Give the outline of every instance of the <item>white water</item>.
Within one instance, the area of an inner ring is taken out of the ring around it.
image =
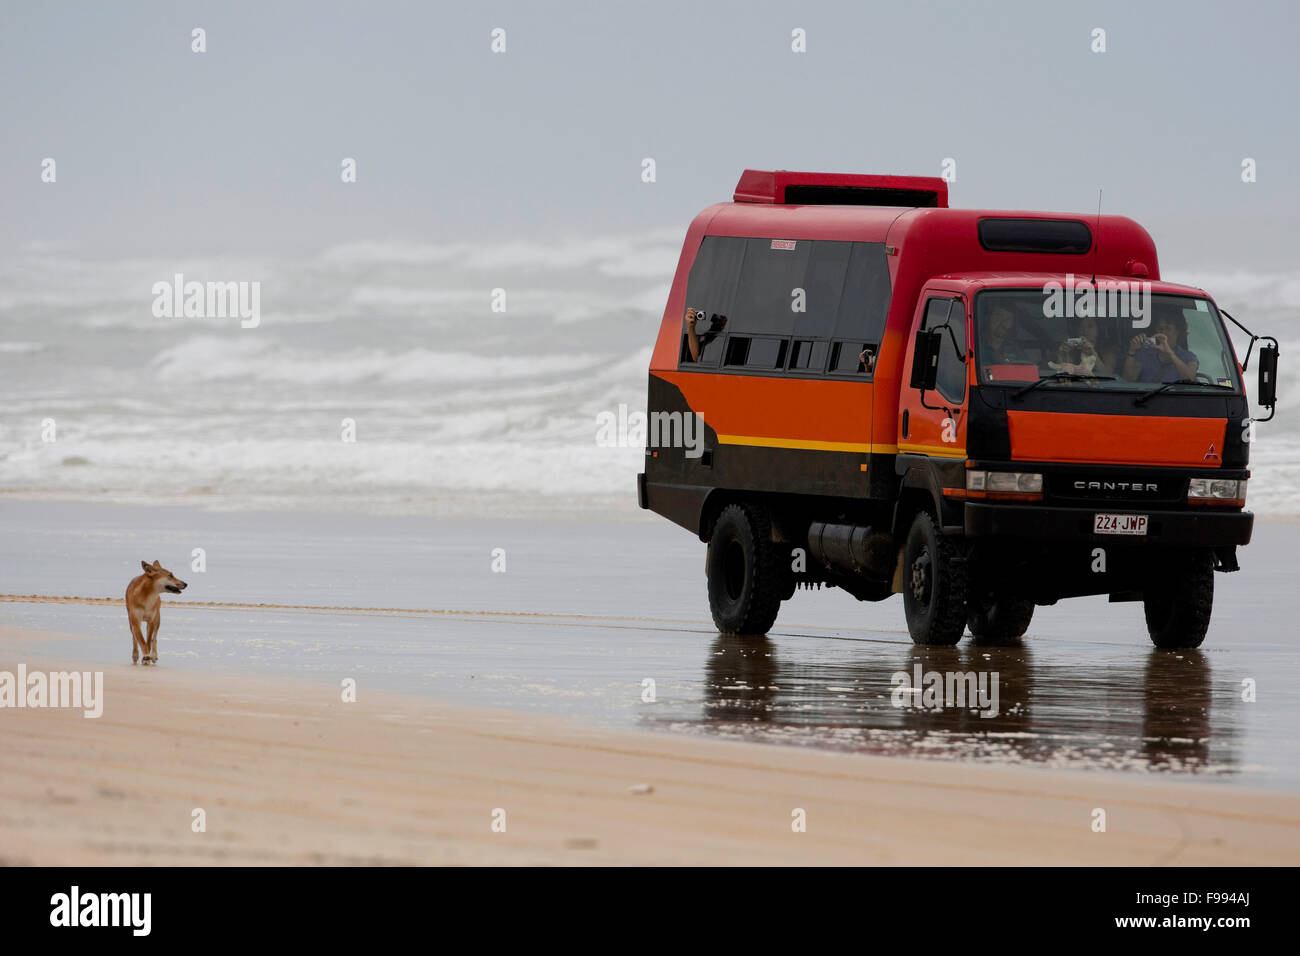
[[[52,248],[34,247],[0,265],[0,488],[67,495],[183,498],[217,496],[229,505],[257,499],[357,506],[486,493],[574,503],[603,495],[631,501],[642,449],[600,447],[596,441],[598,413],[644,406],[648,361],[682,237],[672,230],[635,237],[490,245],[363,242],[331,248],[311,259],[251,261],[238,259],[81,261]],[[1259,427],[1252,463],[1251,506],[1263,514],[1300,515],[1300,430],[1292,417],[1300,368],[1287,369],[1300,335],[1300,275],[1167,274],[1203,287],[1242,322],[1282,340],[1282,401],[1276,421]],[[260,281],[262,318],[258,328],[241,329],[239,318],[154,318],[152,285],[179,273],[194,281]],[[505,288],[507,311],[491,311],[492,289]],[[356,443],[341,441],[343,419],[356,421]],[[54,419],[56,442],[42,441],[44,420]]]

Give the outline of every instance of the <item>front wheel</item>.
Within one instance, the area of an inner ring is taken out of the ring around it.
[[[904,547],[903,583],[904,609],[910,635],[915,644],[953,646],[962,638],[967,618],[967,595],[966,566],[953,540],[940,535],[931,515],[922,511],[915,516]]]
[[[1153,644],[1160,649],[1192,649],[1201,645],[1207,633],[1212,610],[1214,586],[1214,557],[1211,551],[1198,551],[1188,559],[1174,566],[1171,573],[1163,576],[1159,583],[1144,594],[1144,608],[1147,627]]]
[[[713,531],[705,561],[711,612],[720,633],[732,635],[765,635],[775,622],[786,583],[772,534],[771,521],[765,509],[755,505],[729,505],[721,512]]]

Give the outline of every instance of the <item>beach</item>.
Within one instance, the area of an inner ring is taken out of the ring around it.
[[[0,708],[0,859],[22,864],[1159,864],[1300,863],[1300,759],[1292,733],[1298,711],[1290,627],[1280,601],[1300,527],[1282,522],[1262,526],[1237,575],[1222,576],[1210,638],[1200,651],[1169,654],[1149,648],[1138,607],[1085,599],[1040,609],[1021,647],[914,648],[896,601],[865,605],[838,591],[799,592],[767,639],[721,638],[708,620],[699,544],[677,529],[630,514],[509,518],[363,515],[16,499],[0,500],[6,585],[0,596],[0,670],[102,672],[102,717],[62,708]],[[141,561],[158,557],[191,587],[164,602],[158,667],[133,666],[120,592]],[[989,719],[965,709],[900,708],[890,692],[897,673],[979,669],[1000,675],[1000,707]],[[1242,700],[1242,680],[1258,682],[1257,700]],[[506,551],[506,571],[492,571],[495,547]],[[204,546],[205,571],[185,558]],[[505,832],[493,831],[494,811],[504,811]],[[190,829],[201,807],[207,831]]]
[[[877,864],[1294,864],[1300,857],[1300,801],[1293,795],[1246,792],[1184,781],[884,758],[637,732],[609,731],[535,714],[447,705],[362,687],[351,704],[333,689],[284,681],[122,665],[106,669],[104,714],[91,719],[74,710],[30,709],[3,712],[5,745],[0,754],[0,856],[9,865],[590,864],[872,865]],[[57,639],[0,630],[0,655],[14,639]],[[1095,809],[1106,811],[1106,832],[1092,830]],[[195,808],[205,811],[205,833],[192,831]],[[798,809],[805,812],[805,832],[791,829]],[[28,664],[56,671],[68,662],[45,661]],[[505,832],[493,832],[493,819],[504,811]]]

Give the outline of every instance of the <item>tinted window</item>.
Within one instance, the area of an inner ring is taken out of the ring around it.
[[[824,341],[797,340],[793,343],[789,368],[795,370],[821,371],[825,368],[828,348],[828,343]]]
[[[763,333],[784,336],[794,334],[796,314],[793,307],[797,303],[796,290],[804,288],[805,271],[813,244],[810,240],[776,240],[764,238],[745,240],[746,246],[734,308],[735,331],[745,333]]]
[[[932,330],[944,324],[950,311],[952,299],[947,298],[932,298],[928,301],[923,325],[923,329]]]
[[[951,337],[945,330],[941,346],[936,378],[937,390],[943,395],[955,403],[964,400],[966,384],[966,366],[962,359],[966,348],[966,336],[964,311],[960,300],[954,300],[951,305],[951,310],[948,314],[948,325],[952,333]]]
[[[824,371],[834,342],[842,342],[852,349],[834,366],[841,372],[870,374],[870,369],[861,369],[856,357],[866,344],[878,350],[890,304],[890,282],[883,244],[825,240],[705,237],[688,278],[686,306],[701,309],[707,317],[696,326],[701,341],[701,365],[793,370],[813,374]],[[689,351],[683,327],[682,362],[689,365]]]
[[[724,364],[728,366],[742,366],[746,364],[751,340],[747,337],[732,336],[727,337]]]
[[[867,344],[856,341],[840,341],[833,344],[831,354],[831,363],[829,371],[840,373],[865,373],[867,369],[861,361],[859,357]]]
[[[851,251],[845,279],[845,284],[835,322],[834,335],[840,338],[857,339],[878,345],[881,340],[890,302],[890,281],[883,243],[851,243]]]
[[[696,324],[701,348],[700,365],[716,365],[721,357],[726,328],[730,321],[746,240],[738,238],[705,236],[688,276],[686,306],[702,310],[708,317]],[[683,337],[682,362],[689,362],[690,355],[686,340],[683,314]]]
[[[999,218],[989,218],[978,221],[978,232],[981,245],[988,251],[1070,254],[1084,254],[1091,248],[1091,232],[1086,224],[1078,221]]]
[[[844,292],[850,263],[852,243],[820,240],[815,242],[808,260],[803,280],[800,284],[805,291],[804,312],[795,314],[795,334],[802,338],[830,338],[834,333],[834,326]]]
[[[755,338],[751,343],[745,365],[752,368],[772,370],[784,368],[789,341],[784,339],[766,338]]]

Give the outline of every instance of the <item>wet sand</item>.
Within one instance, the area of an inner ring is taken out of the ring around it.
[[[0,710],[0,863],[41,865],[262,864],[1293,864],[1300,862],[1300,798],[1235,789],[1174,779],[898,759],[591,727],[551,716],[452,705],[360,687],[356,703],[343,703],[337,687],[221,672],[197,672],[164,664],[157,668],[106,666],[104,716],[87,720],[78,710]],[[0,627],[0,669],[14,669],[13,646],[67,646],[68,637]],[[55,671],[68,662],[24,657],[28,667]],[[206,813],[206,833],[190,829],[195,807]],[[1106,810],[1106,833],[1091,829],[1096,808]],[[805,813],[806,833],[791,830],[796,809]],[[505,832],[492,832],[493,813],[505,812]]]
[[[141,559],[160,558],[191,583],[184,596],[166,598],[160,649],[164,671],[228,671],[336,686],[343,676],[355,676],[366,688],[419,696],[435,702],[555,715],[609,730],[653,730],[866,754],[1172,776],[1300,793],[1300,656],[1289,595],[1300,566],[1300,524],[1260,523],[1237,574],[1216,576],[1216,605],[1209,637],[1200,652],[1158,653],[1146,638],[1140,606],[1084,598],[1037,610],[1027,638],[1018,648],[915,648],[908,639],[899,599],[866,605],[835,589],[800,593],[784,605],[772,634],[763,640],[720,638],[709,621],[702,569],[703,547],[679,528],[639,515],[470,519],[277,512],[214,512],[187,506],[147,507],[0,499],[2,593],[42,595],[20,604],[0,598],[0,625],[65,634],[55,645],[16,640],[13,653],[58,657],[105,669],[129,662],[130,643],[119,595]],[[893,707],[891,677],[919,666],[926,671],[994,671],[1001,677],[998,716]],[[206,571],[190,572],[186,563],[197,546],[206,552]],[[505,551],[505,571],[492,570],[495,548]],[[1256,700],[1243,700],[1243,681],[1256,682]],[[642,700],[645,680],[655,681],[655,702]],[[57,595],[96,597],[90,602],[52,600]]]
[[[1300,863],[1300,686],[1289,593],[1298,565],[1300,525],[1261,525],[1237,575],[1221,576],[1210,637],[1200,652],[1156,653],[1145,638],[1140,607],[1089,599],[1040,609],[1020,647],[914,648],[897,601],[863,605],[839,591],[799,592],[766,639],[721,638],[709,623],[700,545],[679,529],[636,515],[478,519],[214,510],[0,499],[0,668],[103,670],[105,716],[86,720],[79,711],[0,709],[0,862],[44,864],[285,863],[1191,864]],[[184,595],[164,599],[158,668],[133,667],[121,593],[141,560],[157,558],[191,583]],[[998,715],[893,706],[892,675],[922,670],[996,672],[1002,681]],[[357,680],[357,703],[339,700],[343,679]],[[207,833],[191,832],[191,812],[206,810]],[[806,811],[807,832],[791,832],[795,808]],[[491,830],[495,808],[506,811],[506,833]],[[1106,833],[1093,832],[1094,809],[1106,810]],[[206,570],[190,568],[192,549],[204,549]],[[1242,699],[1245,679],[1257,681],[1257,700]],[[505,571],[493,570],[494,548],[505,550]]]

